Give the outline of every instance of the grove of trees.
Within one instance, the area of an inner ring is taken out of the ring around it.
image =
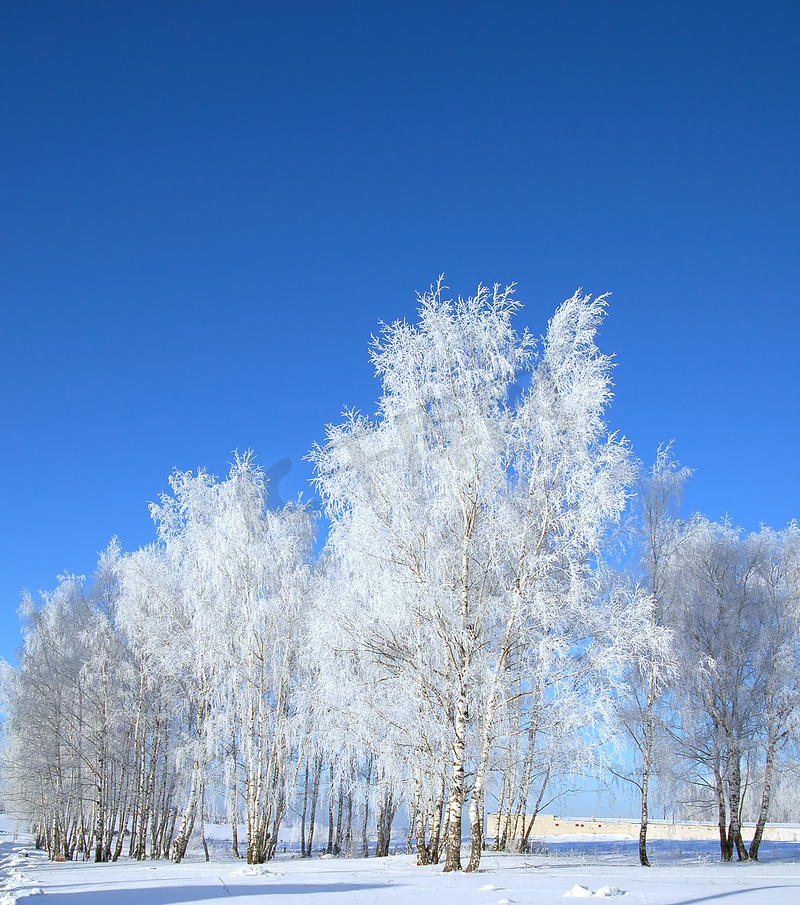
[[[647,866],[647,829],[653,802],[668,798],[682,815],[716,820],[723,860],[756,858],[777,790],[789,788],[800,712],[800,534],[797,525],[745,535],[731,524],[678,516],[681,492],[690,475],[663,446],[648,470],[606,425],[611,363],[594,342],[607,301],[578,293],[558,308],[540,340],[514,329],[514,290],[480,287],[472,298],[448,300],[441,281],[420,298],[418,322],[386,325],[370,351],[382,389],[374,419],[349,411],[309,455],[328,533],[318,550],[320,515],[299,501],[272,509],[267,478],[250,453],[236,456],[227,478],[178,471],[151,512],[157,533],[153,545],[125,554],[114,540],[100,556],[94,577],[61,576],[54,591],[23,600],[24,638],[17,668],[3,663],[3,794],[7,807],[29,821],[51,858],[183,858],[193,833],[205,843],[204,818],[210,813],[231,823],[233,854],[259,864],[275,855],[283,826],[298,834],[301,853],[388,854],[395,816],[401,811],[418,862],[460,871],[465,831],[471,840],[466,870],[477,870],[485,846],[511,850],[527,844],[531,818],[572,778],[594,772],[630,784],[641,798],[640,861]],[[496,839],[484,838],[487,809],[499,815]],[[746,820],[757,824],[749,847],[741,834]]]

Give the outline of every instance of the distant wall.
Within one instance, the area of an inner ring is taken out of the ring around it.
[[[601,837],[607,835],[627,835],[638,839],[640,824],[634,821],[611,818],[565,818],[548,815],[537,815],[529,836],[592,835]],[[719,841],[719,832],[717,824],[703,823],[677,823],[651,820],[648,824],[648,840],[706,840]],[[766,825],[762,839],[768,841],[791,842],[800,841],[800,825]],[[486,837],[496,838],[497,833],[497,814],[488,814]],[[755,830],[754,824],[745,824],[742,828],[743,837],[748,843]],[[518,821],[519,832],[512,834],[517,838],[522,837],[523,824],[526,830],[530,822],[527,817]]]

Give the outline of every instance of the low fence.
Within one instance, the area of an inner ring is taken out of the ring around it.
[[[569,818],[547,815],[537,815],[528,837],[584,835],[598,836],[623,835],[638,839],[640,826],[638,821],[615,818]],[[719,840],[718,824],[687,822],[672,822],[653,820],[648,822],[648,840]],[[800,825],[768,824],[765,828],[763,836],[764,841],[787,842],[800,841]],[[511,831],[511,820],[507,832],[508,837],[521,838],[528,829],[530,820],[526,817],[517,821],[516,833]],[[498,830],[498,818],[496,814],[487,814],[486,837],[496,838]],[[747,843],[753,837],[755,824],[743,824],[741,834]]]

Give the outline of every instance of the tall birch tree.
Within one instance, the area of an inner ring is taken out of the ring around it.
[[[354,652],[383,681],[396,682],[405,692],[388,700],[385,721],[409,728],[409,714],[444,717],[449,778],[445,799],[446,871],[461,869],[461,837],[468,757],[473,759],[470,822],[473,843],[469,869],[477,869],[481,849],[484,787],[498,715],[507,698],[510,671],[527,632],[539,636],[553,625],[563,654],[600,666],[603,657],[590,654],[582,625],[609,622],[593,616],[592,572],[607,528],[619,516],[630,471],[626,446],[607,433],[602,414],[610,398],[610,360],[598,352],[594,339],[606,302],[577,294],[557,310],[537,354],[532,336],[514,332],[512,320],[519,307],[511,287],[479,288],[474,297],[446,300],[441,282],[420,298],[419,323],[388,325],[373,345],[372,358],[383,388],[376,421],[350,413],[342,426],[328,428],[327,443],[312,453],[319,488],[332,521],[330,547],[357,593],[338,597],[343,650]],[[534,701],[530,677],[525,678],[525,695]]]
[[[680,466],[672,454],[672,444],[667,444],[658,448],[655,461],[649,470],[638,477],[632,502],[630,560],[628,568],[633,581],[638,583],[651,599],[648,640],[643,656],[632,658],[627,675],[627,698],[621,709],[621,718],[633,744],[636,757],[636,771],[620,774],[638,789],[640,796],[639,860],[642,866],[650,866],[647,850],[651,777],[657,772],[657,740],[664,737],[662,711],[670,682],[675,677],[674,652],[671,642],[671,629],[675,627],[677,614],[672,606],[681,549],[687,539],[687,525],[677,517],[683,489],[692,471]]]

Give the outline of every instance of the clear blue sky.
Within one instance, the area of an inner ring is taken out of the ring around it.
[[[540,334],[555,306],[577,288],[614,294],[600,346],[617,357],[616,396],[609,418],[647,461],[660,441],[675,437],[679,459],[696,468],[686,506],[755,530],[761,521],[779,527],[800,514],[798,462],[800,206],[800,4],[793,2],[323,2],[102,2],[0,2],[0,412],[0,655],[10,658],[19,638],[16,614],[21,589],[52,589],[60,572],[88,573],[114,533],[127,551],[154,539],[147,509],[175,467],[225,473],[233,449],[253,448],[265,468],[288,456],[294,467],[279,489],[284,499],[306,489],[310,468],[300,460],[346,405],[371,413],[378,393],[366,353],[379,321],[415,316],[415,295],[443,272],[454,292],[469,293],[480,282],[516,282],[525,307],[519,322]]]

